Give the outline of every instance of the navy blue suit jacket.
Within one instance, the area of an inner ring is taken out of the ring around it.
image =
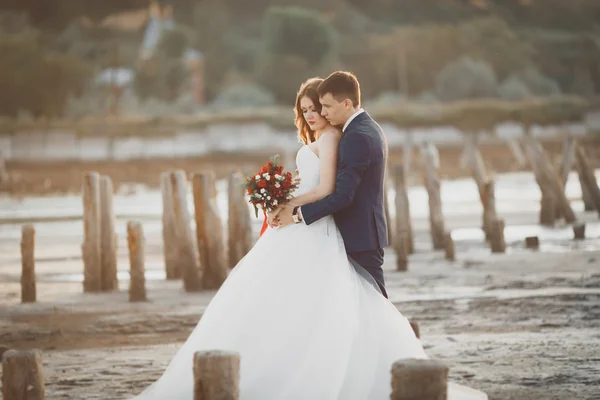
[[[355,117],[346,128],[339,143],[336,184],[334,193],[318,201],[301,207],[302,217],[308,225],[332,213],[344,240],[347,253],[359,252],[380,249],[388,245],[387,229],[384,208],[384,181],[388,152],[388,146],[382,129],[365,111]]]

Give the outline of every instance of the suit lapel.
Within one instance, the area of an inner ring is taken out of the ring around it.
[[[348,133],[350,133],[357,124],[367,119],[370,119],[370,117],[367,112],[368,111],[363,111],[363,112],[356,116],[349,124],[344,132],[344,136]]]

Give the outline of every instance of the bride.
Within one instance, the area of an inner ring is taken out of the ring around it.
[[[410,358],[427,358],[420,341],[416,338],[408,321],[383,294],[375,279],[359,266],[349,262],[343,239],[332,216],[326,216],[310,224],[299,223],[267,229],[251,250],[232,271],[205,311],[201,319],[187,340],[175,355],[161,377],[138,396],[136,400],[193,399],[193,354],[200,350],[222,350],[238,352],[241,356],[240,379],[240,400],[389,400],[391,389],[391,366],[395,360]],[[317,89],[323,79],[313,78],[304,83],[298,92],[295,110],[300,139],[304,144],[297,153],[296,162],[302,179],[293,201],[297,205],[322,199],[334,191],[335,183],[337,145],[343,133],[330,125],[322,115]],[[463,386],[449,384],[449,399],[487,399],[485,394]],[[272,226],[278,221],[270,216]]]

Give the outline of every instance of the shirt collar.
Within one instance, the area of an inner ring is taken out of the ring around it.
[[[364,110],[363,108],[359,108],[357,111],[350,116],[343,127],[342,131],[343,133],[352,121],[355,118],[360,114],[364,112]]]

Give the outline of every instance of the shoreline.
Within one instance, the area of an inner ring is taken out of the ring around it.
[[[188,174],[205,170],[214,170],[217,179],[224,179],[233,170],[239,169],[245,174],[250,174],[274,153],[270,150],[262,152],[256,151],[237,154],[217,153],[194,158],[153,159],[129,161],[107,161],[91,162],[68,161],[37,163],[8,161],[5,166],[13,178],[5,182],[0,182],[0,195],[22,198],[32,195],[50,196],[55,195],[80,193],[83,173],[90,171],[95,171],[112,179],[116,192],[127,193],[134,193],[139,185],[154,188],[160,187],[160,174],[165,171],[182,168]],[[481,144],[479,148],[490,175],[514,172],[529,172],[529,167],[520,167],[506,144]],[[463,147],[439,145],[440,165],[440,178],[450,180],[471,177],[469,168],[462,168],[460,163]],[[590,161],[594,168],[600,168],[600,136],[591,134],[579,140],[584,143]],[[547,141],[541,143],[555,165],[561,165],[563,141]],[[407,178],[408,186],[422,186],[418,151],[414,150],[412,156],[413,162]],[[390,147],[389,164],[401,163],[403,158],[402,147]],[[287,170],[293,170],[289,164],[293,162],[293,158],[287,155],[283,162]]]

